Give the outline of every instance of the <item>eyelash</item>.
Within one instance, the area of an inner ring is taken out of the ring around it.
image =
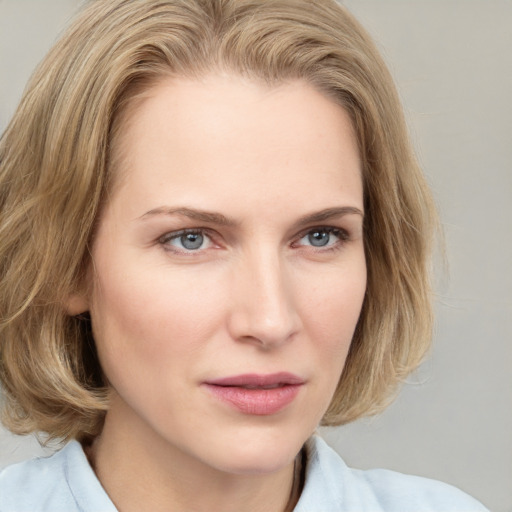
[[[179,248],[175,248],[168,243],[173,240],[177,240],[184,236],[189,235],[201,235],[205,236],[211,240],[214,240],[210,230],[203,228],[194,228],[192,229],[185,229],[168,233],[167,233],[158,239],[158,242],[163,246],[165,250],[181,254],[187,255],[192,254],[195,252],[200,252],[200,250],[180,250]]]
[[[333,251],[341,249],[345,243],[350,239],[349,233],[344,229],[332,226],[319,226],[317,227],[309,228],[298,235],[297,240],[299,241],[301,240],[310,234],[322,232],[327,234],[336,236],[338,239],[338,241],[332,244],[323,246],[317,246],[311,245],[307,246],[322,252]],[[294,243],[292,246],[296,245]]]
[[[291,246],[294,247],[310,247],[319,252],[324,252],[340,250],[343,246],[350,238],[349,233],[344,229],[332,226],[316,226],[305,230],[298,234]],[[174,247],[169,243],[173,240],[177,240],[186,235],[201,235],[207,238],[214,244],[214,235],[211,230],[204,228],[191,228],[167,233],[158,239],[158,243],[162,245],[166,251],[182,255],[194,255],[194,253],[199,253],[208,249],[182,249]],[[308,245],[302,246],[296,243],[314,232],[321,232],[336,236],[339,240],[329,245],[321,246]]]

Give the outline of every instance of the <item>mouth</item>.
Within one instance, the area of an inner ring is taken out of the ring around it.
[[[301,388],[305,383],[304,379],[287,372],[281,372],[267,375],[249,374],[233,376],[204,382],[203,386],[217,399],[245,414],[262,416],[276,414],[288,406],[295,399]]]

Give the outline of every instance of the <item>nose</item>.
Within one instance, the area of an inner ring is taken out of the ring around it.
[[[278,254],[260,254],[247,256],[239,261],[233,276],[232,287],[231,305],[228,317],[228,329],[234,340],[253,344],[263,349],[272,349],[288,342],[300,331],[301,320],[296,307],[296,298],[290,273],[286,271],[286,266],[281,260]]]

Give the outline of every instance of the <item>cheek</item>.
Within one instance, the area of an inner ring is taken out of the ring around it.
[[[323,379],[319,393],[319,400],[322,404],[322,415],[328,407],[337,386],[343,370],[360,314],[366,290],[366,265],[357,265],[351,268],[351,272],[336,272],[323,285],[314,298],[310,297],[308,310],[309,328],[309,336],[312,341],[312,356],[311,360],[314,366],[322,369]]]
[[[193,359],[202,342],[212,336],[222,322],[221,309],[223,290],[203,289],[194,282],[194,277],[185,272],[142,271],[122,273],[112,270],[101,273],[102,278],[97,279],[91,310],[94,334],[103,368],[108,378],[113,373],[132,373],[127,369],[146,365],[152,371],[182,365]]]
[[[358,259],[346,269],[333,269],[318,279],[315,285],[309,287],[309,291],[304,297],[302,307],[304,312],[303,317],[308,328],[315,333],[310,335],[322,347],[327,358],[340,354],[346,354],[359,318],[366,290],[366,268],[364,257]]]
[[[110,253],[105,257],[96,259],[96,279],[90,308],[94,334],[102,367],[106,375],[114,385],[145,373],[147,380],[170,373],[183,374],[186,368],[195,369],[202,356],[214,357],[213,348],[229,344],[226,320],[232,311],[234,290],[232,276],[220,267],[174,267],[164,264],[140,264],[140,257],[114,256]],[[300,345],[288,347],[289,355],[300,357],[294,351],[300,350],[304,357],[324,369],[334,381],[341,371],[359,315],[366,285],[366,270],[363,256],[338,265],[311,268],[305,265],[290,274],[290,299],[301,320]]]
[[[301,305],[304,330],[307,342],[300,346],[309,367],[314,369],[315,378],[311,380],[311,400],[315,405],[316,416],[312,420],[312,428],[316,428],[329,406],[339,383],[359,317],[366,289],[366,269],[363,258],[359,264],[351,265],[349,269],[333,269],[316,278],[315,285],[310,286],[308,294],[304,296]]]

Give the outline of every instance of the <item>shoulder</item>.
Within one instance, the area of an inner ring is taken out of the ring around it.
[[[67,506],[70,511],[75,511],[74,500],[66,480],[67,466],[67,452],[71,449],[68,447],[48,458],[39,458],[30,460],[7,467],[0,474],[0,512],[40,511],[53,507],[57,510]]]
[[[309,440],[306,446],[307,457],[306,480],[302,495],[296,508],[296,512],[309,512],[313,510],[343,510],[349,512],[411,512],[437,512],[441,511],[458,512],[486,512],[486,508],[473,498],[454,487],[441,482],[425,478],[407,475],[392,471],[379,469],[366,471],[351,469],[343,461],[321,438],[315,436]]]
[[[50,457],[30,460],[10,466],[0,472],[0,512],[116,512],[114,508],[89,465],[81,447],[78,442],[72,441],[61,450]]]
[[[359,481],[362,488],[370,490],[384,510],[394,511],[401,510],[412,510],[430,512],[436,512],[443,510],[454,512],[486,512],[487,508],[470,496],[455,487],[442,482],[426,478],[404,474],[392,471],[380,469],[364,471],[353,470],[354,480]]]

